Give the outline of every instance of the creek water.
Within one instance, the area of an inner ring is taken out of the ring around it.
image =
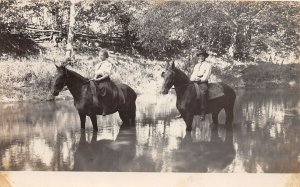
[[[80,120],[72,101],[61,101],[38,103],[33,102],[1,104],[0,109],[0,171],[66,171],[149,172],[190,172],[261,173],[300,173],[300,97],[299,90],[288,90],[278,89],[270,90],[258,89],[256,90],[236,90],[237,95],[233,128],[227,131],[224,124],[225,118],[224,110],[220,113],[219,118],[220,124],[218,130],[211,130],[211,115],[207,115],[205,121],[200,121],[198,116],[194,117],[192,133],[185,132],[185,124],[183,120],[174,118],[178,113],[175,105],[176,99],[175,95],[170,94],[166,96],[140,95],[137,100],[137,112],[136,127],[129,129],[120,128],[121,121],[117,113],[105,117],[97,116],[99,132],[93,132],[91,123],[88,117],[85,131],[80,130]]]

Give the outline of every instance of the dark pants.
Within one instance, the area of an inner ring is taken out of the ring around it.
[[[197,82],[197,84],[199,85],[200,91],[199,89],[200,93],[200,100],[201,110],[201,114],[205,114],[207,106],[208,94],[208,83],[207,81],[205,82]]]
[[[97,106],[101,106],[103,109],[103,113],[107,114],[109,111],[110,106],[112,103],[112,96],[113,88],[112,84],[113,84],[109,77],[105,79],[100,81],[95,81],[95,89],[92,88],[93,96],[93,101]],[[99,101],[99,97],[101,97],[102,98],[101,103]],[[99,91],[96,91],[97,90]]]

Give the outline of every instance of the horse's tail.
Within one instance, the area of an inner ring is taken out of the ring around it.
[[[128,86],[131,91],[133,101],[135,102],[137,98],[137,94],[132,88]]]
[[[231,104],[234,104],[236,98],[236,94],[234,90],[228,85],[222,82],[220,83],[222,86],[225,94],[228,99],[232,99],[230,100],[234,103]]]

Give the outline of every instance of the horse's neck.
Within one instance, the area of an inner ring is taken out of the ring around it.
[[[182,72],[178,70],[177,71],[174,83],[174,85],[177,97],[178,96],[180,96],[186,89],[190,82],[189,78]]]
[[[69,71],[68,72],[67,76],[67,80],[66,84],[69,90],[74,98],[75,99],[79,98],[80,94],[81,87],[87,80],[82,77],[79,76]]]

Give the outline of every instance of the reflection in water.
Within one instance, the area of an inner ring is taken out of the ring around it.
[[[211,140],[208,142],[197,142],[192,139],[191,133],[187,133],[184,138],[179,145],[179,149],[174,152],[175,159],[174,160],[174,171],[187,172],[220,172],[233,161],[235,154],[235,150],[233,146],[233,130],[226,130],[225,141],[222,140],[218,135],[218,131],[214,130],[211,134]]]
[[[253,91],[244,93],[242,97],[242,110],[236,113],[240,122],[235,126],[240,129],[240,133],[236,133],[236,140],[238,143],[238,152],[243,164],[243,169],[247,172],[300,172],[300,166],[297,162],[297,156],[300,152],[299,140],[298,136],[300,131],[299,121],[299,92],[293,91],[272,90],[271,92]]]
[[[121,122],[117,114],[104,117],[98,117],[99,132],[93,134],[91,122],[87,120],[87,130],[82,133],[80,129],[79,118],[71,102],[37,103],[26,103],[4,104],[0,105],[0,170],[40,170],[63,171],[121,171],[166,172],[294,172],[300,172],[300,140],[299,136],[300,130],[300,104],[299,91],[268,90],[238,90],[237,95],[237,101],[235,107],[235,116],[233,130],[228,130],[221,124],[218,130],[211,131],[211,120],[209,115],[204,122],[200,121],[198,116],[194,117],[193,130],[190,134],[185,132],[185,124],[182,119],[175,119],[177,112],[175,105],[175,97],[171,95],[164,97],[152,97],[152,99],[146,99],[140,96],[137,104],[137,123],[135,128],[127,129],[121,126]],[[221,122],[226,120],[223,112],[219,117]]]
[[[136,133],[135,128],[128,129],[121,127],[119,133],[116,140],[111,140],[105,139],[97,140],[98,132],[92,132],[92,138],[89,144],[87,140],[85,131],[81,132],[80,140],[78,146],[74,155],[74,162],[75,160],[74,169],[76,171],[131,171],[131,166],[135,157]]]

